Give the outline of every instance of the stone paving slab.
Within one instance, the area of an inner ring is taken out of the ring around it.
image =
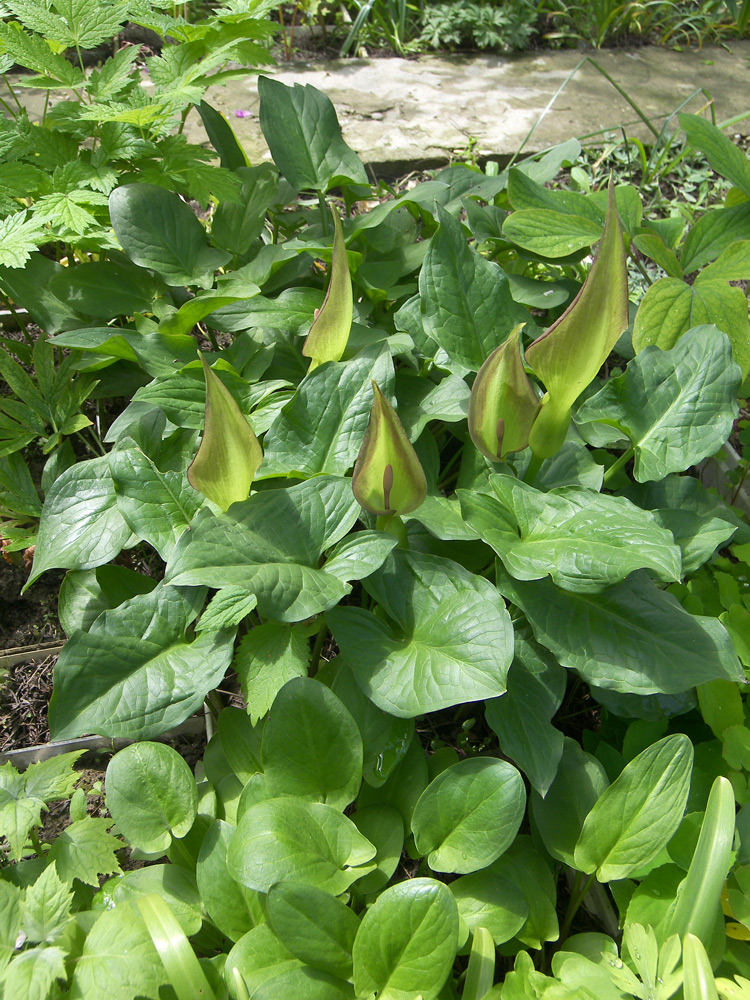
[[[285,83],[312,84],[330,97],[336,107],[345,138],[377,175],[395,176],[410,169],[441,165],[467,147],[471,138],[477,139],[476,154],[502,160],[516,152],[559,88],[587,55],[576,50],[503,56],[421,56],[415,59],[365,59],[280,65],[273,75]],[[750,111],[750,41],[732,43],[729,49],[715,47],[680,53],[658,47],[588,53],[660,128],[666,117],[687,101],[685,110],[698,112],[712,100],[718,123]],[[525,147],[532,152],[572,137],[581,137],[627,124],[627,132],[647,140],[650,133],[615,87],[586,60],[565,86]],[[256,78],[252,77],[210,90],[207,99],[227,115],[252,162],[269,157],[257,118],[258,102]],[[198,117],[190,115],[188,132],[192,141],[204,142]],[[736,133],[750,134],[749,118],[735,126]],[[251,113],[251,117],[236,117],[237,110]]]

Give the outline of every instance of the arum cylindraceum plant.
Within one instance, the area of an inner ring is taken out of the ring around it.
[[[12,920],[4,926],[2,986],[48,963],[48,996],[153,998],[170,983],[177,996],[348,998],[581,998],[745,996],[750,975],[750,736],[745,715],[747,584],[721,567],[743,565],[750,554],[748,522],[688,472],[720,449],[732,431],[740,385],[749,368],[750,332],[716,304],[748,266],[741,229],[746,200],[712,210],[685,235],[670,221],[645,219],[636,189],[624,183],[585,195],[548,186],[581,149],[573,140],[499,174],[459,164],[357,216],[340,210],[370,194],[363,164],[344,141],[331,103],[317,90],[260,78],[261,120],[274,163],[249,167],[230,131],[214,126],[210,139],[242,188],[240,203],[219,198],[208,231],[177,194],[139,180],[111,191],[112,261],[81,255],[70,269],[85,320],[52,336],[121,403],[97,454],[77,460],[48,481],[29,586],[49,569],[66,570],[58,610],[69,639],[56,665],[50,720],[54,739],[94,733],[141,740],[112,758],[105,788],[116,835],[159,865],[120,877],[104,859],[93,864],[116,879],[88,902],[55,845],[1,872]],[[669,341],[643,342],[650,302],[627,302],[626,256],[661,241],[685,266],[694,322],[668,315]],[[1,770],[0,829],[21,858],[43,806],[68,791],[6,767]],[[196,778],[173,751],[152,741],[209,701],[216,726]],[[103,324],[90,309],[88,269],[113,262],[150,302],[122,304]],[[686,134],[741,191],[744,169],[718,130],[687,117]],[[40,937],[28,915],[32,900],[52,889],[52,864],[76,923]],[[697,585],[706,566],[735,602],[725,612]],[[227,675],[240,687],[247,710],[219,707]],[[200,995],[184,986],[192,958],[201,964]],[[700,292],[703,271],[715,266],[715,298]],[[324,200],[333,188],[341,194],[333,226]]]

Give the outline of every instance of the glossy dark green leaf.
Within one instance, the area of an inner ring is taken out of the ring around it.
[[[596,872],[598,880],[602,882],[625,878],[646,865],[665,847],[680,824],[688,797],[693,758],[692,744],[683,733],[666,737],[649,747],[627,764],[619,777],[602,793],[586,818],[575,851],[576,867],[587,873]]]
[[[164,560],[168,559],[179,537],[189,526],[201,503],[201,496],[190,486],[184,473],[169,472],[161,473],[153,462],[140,449],[130,448],[112,452],[109,456],[110,471],[120,513],[133,533],[153,546]]]
[[[128,262],[98,261],[63,269],[55,274],[49,284],[50,291],[81,313],[108,320],[117,316],[132,316],[135,312],[152,312],[154,300],[166,291],[161,281],[142,268],[134,266]]]
[[[402,1000],[419,995],[425,1000],[435,1000],[449,973],[456,953],[458,929],[458,914],[456,904],[448,887],[432,879],[416,878],[401,883],[385,891],[365,914],[354,944],[354,982],[357,995],[364,997],[376,992],[380,1000]]]
[[[211,237],[214,244],[221,249],[239,257],[248,254],[263,230],[267,211],[277,194],[278,186],[278,172],[272,164],[262,163],[252,167],[244,166],[237,170],[237,176],[242,180],[242,188],[239,195],[239,203],[224,201],[218,205],[212,222]]]
[[[489,479],[492,495],[466,490],[458,491],[464,518],[499,555],[508,571],[517,579],[534,580],[549,575],[559,587],[579,593],[595,593],[624,579],[637,569],[646,568],[666,582],[679,580],[681,573],[681,554],[670,533],[661,527],[654,517],[624,498],[603,494],[581,487],[566,487],[545,493],[511,476],[495,475]]]
[[[365,585],[392,623],[362,608],[338,607],[326,616],[344,657],[364,692],[384,711],[407,718],[463,702],[497,696],[505,692],[505,680],[512,656],[512,632],[509,616],[496,590],[485,580],[444,558],[395,550],[380,570],[368,577]]]
[[[286,621],[300,621],[332,606],[350,591],[350,586],[320,566],[320,557],[331,533],[345,533],[357,517],[358,506],[352,494],[349,480],[319,477],[288,489],[258,493],[219,516],[208,516],[196,522],[190,535],[177,548],[167,568],[167,577],[171,583],[219,587],[240,586],[257,595],[260,615]],[[352,567],[353,579],[357,578],[356,568]]]
[[[107,807],[119,830],[131,845],[149,853],[167,850],[173,837],[182,838],[190,829],[197,813],[197,791],[195,781],[188,765],[176,751],[165,744],[141,742],[125,748],[113,757],[107,768]]]
[[[547,851],[556,859],[575,868],[574,852],[586,817],[608,785],[606,773],[602,764],[592,755],[583,750],[576,741],[565,737],[563,751],[554,780],[543,798],[537,790],[532,793],[531,802],[533,819]]]
[[[310,966],[345,980],[352,977],[352,949],[360,922],[354,911],[341,900],[318,888],[308,885],[296,885],[282,882],[270,888],[266,904],[269,923],[275,934],[296,957]]]
[[[393,364],[388,348],[381,346],[367,349],[349,362],[330,362],[309,373],[300,384],[294,396],[285,406],[264,439],[265,460],[259,475],[297,475],[307,477],[324,473],[343,475],[353,466],[366,432],[373,398],[371,384],[373,379],[389,397],[393,391]]]
[[[629,437],[635,450],[634,476],[639,482],[662,479],[671,472],[682,471],[716,451],[728,437],[736,414],[736,399],[741,377],[740,368],[732,362],[729,340],[713,326],[700,326],[686,333],[671,350],[662,351],[654,347],[646,348],[631,362],[623,375],[608,381],[606,386],[582,405],[577,418],[581,425],[591,421],[601,421],[616,427]]]
[[[150,184],[138,183],[125,185],[115,189],[109,198],[110,215],[116,236],[128,257],[137,265],[155,270],[169,285],[179,286],[194,283],[207,287],[212,283],[214,272],[231,259],[229,254],[209,246],[205,231],[191,208],[174,193]]]
[[[248,162],[245,154],[237,139],[231,126],[224,116],[203,99],[196,107],[200,115],[210,141],[214,148],[220,156],[221,166],[234,171],[247,166]]]
[[[515,837],[524,813],[526,798],[525,790],[520,773],[508,762],[491,758],[468,758],[442,771],[423,792],[415,808],[411,824],[418,852],[428,856],[428,863],[433,870],[465,874],[487,867],[502,854]]]
[[[94,568],[110,561],[120,552],[131,535],[130,529],[119,511],[107,455],[75,464],[58,477],[47,495],[40,522],[33,564],[27,586],[49,568],[84,569]]]
[[[519,835],[504,854],[490,866],[489,872],[509,881],[524,894],[529,910],[529,914],[524,925],[516,935],[517,939],[528,946],[537,949],[546,941],[556,941],[559,936],[558,922],[556,912],[557,890],[548,859],[535,848],[529,836]]]
[[[420,274],[421,313],[425,332],[446,352],[456,375],[462,376],[469,371],[478,371],[490,353],[506,339],[517,324],[529,322],[529,313],[512,299],[507,278],[499,267],[469,248],[461,224],[440,208],[438,214],[440,228],[432,240]]]
[[[375,848],[359,832],[352,822],[333,807],[320,803],[311,803],[295,797],[267,799],[251,806],[241,817],[228,851],[227,864],[230,874],[241,884],[261,892],[267,892],[274,883],[284,881],[316,886],[335,895],[341,894],[362,874],[366,874],[369,868],[358,870],[375,856]]]
[[[294,795],[315,802],[324,802],[342,811],[355,799],[362,780],[362,742],[356,722],[335,694],[317,680],[299,676],[285,685],[275,699],[263,734],[262,759],[267,791],[271,796]]]
[[[380,891],[387,885],[397,868],[402,854],[404,843],[404,823],[398,811],[392,805],[376,804],[358,808],[352,818],[357,829],[376,847],[375,869],[357,880],[357,891],[366,894]]]
[[[367,184],[368,178],[361,160],[344,141],[333,105],[328,97],[310,85],[303,86],[299,84],[290,87],[277,80],[261,76],[257,82],[260,96],[260,123],[274,161],[291,185],[298,190],[311,189],[323,191],[342,183]]]
[[[566,685],[566,673],[549,652],[531,640],[516,634],[514,658],[507,679],[508,689],[502,697],[487,700],[485,704],[485,719],[499,738],[501,750],[526,774],[534,789],[544,796],[556,774],[563,750],[563,734],[550,723],[562,701]]]
[[[93,570],[68,572],[62,583],[58,600],[58,612],[62,626],[68,635],[79,629],[87,631],[101,612],[115,607],[139,594],[149,593],[156,585],[158,581],[122,566],[106,565]]]
[[[50,724],[57,740],[90,733],[149,739],[184,721],[200,706],[206,694],[219,683],[231,660],[233,643],[232,632],[208,632],[191,642],[185,634],[188,625],[197,615],[205,592],[160,585],[148,594],[136,596],[115,608],[100,614],[87,633],[74,633],[57,661],[54,693],[50,705]]]
[[[740,680],[739,663],[726,630],[716,619],[689,615],[670,594],[657,588],[645,574],[634,574],[625,581],[599,594],[575,594],[561,590],[548,581],[525,583],[514,580],[498,568],[498,588],[515,604],[522,608],[538,642],[547,647],[562,665],[577,670],[587,682],[609,690],[641,694],[676,693],[717,677]]]

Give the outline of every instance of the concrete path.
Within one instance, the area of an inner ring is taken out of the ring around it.
[[[564,87],[535,131],[526,148],[532,152],[572,137],[581,137],[627,124],[627,132],[645,139],[650,136],[633,109],[604,76],[579,52],[562,51],[505,56],[421,56],[415,59],[344,60],[280,65],[274,75],[285,83],[311,84],[326,93],[335,104],[346,140],[378,175],[395,176],[416,168],[442,165],[477,139],[476,154],[501,159],[513,155],[563,83]],[[687,101],[684,110],[699,112],[712,99],[718,123],[750,111],[750,41],[732,43],[729,50],[714,47],[679,53],[656,47],[587,53],[660,128],[666,117]],[[257,120],[258,96],[254,77],[210,90],[207,99],[228,116],[253,163],[269,155]],[[204,142],[198,117],[191,115],[189,136],[193,141]],[[735,126],[736,133],[750,134],[750,117]],[[236,112],[250,112],[252,116],[236,117]]]

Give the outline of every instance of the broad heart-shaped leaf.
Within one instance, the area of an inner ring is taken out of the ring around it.
[[[55,687],[50,705],[50,724],[55,740],[92,733],[113,737],[151,738],[182,722],[200,706],[206,694],[218,684],[232,659],[233,632],[206,632],[190,643],[184,632],[198,614],[206,591],[160,585],[149,593],[135,597],[116,608],[100,614],[87,633],[77,632],[69,639],[55,666]]]
[[[160,472],[150,458],[136,447],[109,453],[109,464],[120,513],[133,533],[153,546],[165,561],[169,558],[179,537],[190,524],[201,504],[201,496],[190,486],[184,473]]]
[[[184,536],[167,567],[166,577],[171,584],[204,585],[217,588],[239,586],[256,595],[260,616],[291,622],[303,620],[332,606],[351,590],[349,584],[319,566],[322,550],[351,528],[358,515],[359,507],[352,493],[350,480],[330,477],[318,477],[285,490],[277,489],[256,494],[219,516],[206,515],[197,519],[189,538]],[[358,579],[356,567],[352,566],[350,579]]]
[[[195,781],[188,765],[174,749],[164,744],[143,741],[124,748],[112,758],[107,769],[107,807],[119,830],[132,846],[148,853],[167,850],[173,837],[182,838],[188,833],[196,817],[198,796]]]
[[[458,913],[455,901],[447,886],[430,878],[414,878],[387,889],[364,915],[354,945],[354,986],[358,997],[368,997],[376,991],[379,1000],[411,1000],[418,995],[427,1000],[435,999],[448,976],[456,954],[458,931]]]
[[[747,302],[742,289],[731,286],[724,279],[707,277],[691,285],[677,278],[666,277],[658,280],[648,289],[640,304],[635,320],[633,332],[633,346],[637,354],[651,344],[664,350],[672,348],[685,333],[695,327],[713,324],[729,337],[734,359],[740,366],[744,377],[750,369],[750,324],[747,313]]]
[[[324,192],[340,183],[368,184],[367,174],[360,159],[343,140],[334,107],[329,98],[312,86],[296,84],[290,87],[277,80],[261,76],[258,81],[260,100],[260,125],[274,161],[291,185],[298,190],[312,189]]]
[[[563,700],[566,684],[566,673],[548,651],[516,631],[514,658],[507,679],[508,690],[501,697],[487,700],[485,704],[485,719],[499,738],[501,750],[525,773],[534,789],[544,795],[555,777],[563,750],[563,734],[550,723]]]
[[[441,557],[395,549],[381,569],[368,578],[364,588],[377,600],[388,621],[360,607],[339,607],[327,613],[327,619],[345,659],[363,691],[384,711],[406,719],[468,701],[498,696],[505,691],[507,672],[512,658],[513,636],[510,618],[496,589],[485,579],[470,573],[458,564]]]
[[[447,353],[453,373],[462,376],[470,371],[477,372],[491,352],[505,340],[517,324],[529,322],[529,313],[513,300],[507,278],[498,265],[485,259],[468,246],[462,225],[443,209],[438,208],[439,229],[432,239],[420,273],[421,312],[424,331]]]
[[[463,760],[442,771],[423,792],[415,808],[411,823],[417,850],[421,855],[428,855],[428,864],[432,870],[465,874],[485,868],[498,858],[514,839],[523,817],[526,800],[525,788],[520,773],[508,762],[491,758],[479,757]]]
[[[108,562],[118,554],[131,536],[130,529],[119,511],[107,455],[76,464],[68,469],[54,482],[47,495],[40,522],[32,569],[26,587],[30,586],[43,572],[50,568],[83,569],[93,568]]]
[[[534,580],[549,575],[558,586],[578,593],[594,593],[622,580],[637,569],[647,568],[663,581],[677,581],[681,574],[681,554],[670,532],[661,527],[654,516],[624,498],[606,495],[584,487],[570,486],[544,493],[511,476],[498,474],[488,480],[494,496],[469,490],[457,490],[464,519],[499,555],[508,571],[517,579]]]
[[[379,345],[367,349],[348,362],[332,362],[321,365],[305,377],[266,434],[264,441],[265,458],[260,470],[260,478],[269,475],[293,475],[305,478],[323,473],[343,475],[353,466],[366,431],[373,399],[372,380],[376,382],[387,396],[393,397],[394,377],[393,363],[387,346]]]
[[[625,878],[650,862],[665,847],[680,824],[688,797],[693,759],[693,748],[688,736],[678,734],[668,736],[649,747],[628,763],[618,778],[603,792],[586,818],[575,851],[576,867],[587,873],[596,872],[598,880],[602,882]]]
[[[341,812],[323,803],[311,803],[299,798],[289,796],[261,801],[247,809],[242,816],[228,850],[227,864],[230,874],[241,884],[265,894],[274,883],[285,881],[316,886],[335,895],[340,895],[361,875],[371,869],[359,869],[375,856],[375,848]]]
[[[701,326],[687,332],[670,351],[661,351],[655,347],[646,348],[630,362],[624,374],[607,382],[603,389],[587,400],[578,411],[577,421],[584,435],[586,422],[601,421],[616,427],[629,437],[635,451],[634,477],[640,482],[663,479],[670,473],[684,470],[717,451],[729,436],[737,410],[737,393],[741,380],[739,365],[733,363],[728,338],[714,326]]]
[[[608,786],[607,776],[603,766],[597,758],[583,750],[575,740],[566,737],[555,778],[543,797],[535,790],[531,797],[533,821],[548,852],[556,859],[575,868],[574,853],[585,819],[597,800]]]
[[[268,919],[273,931],[296,956],[310,966],[343,979],[349,979],[352,974],[352,948],[360,923],[354,911],[339,899],[313,886],[281,883],[272,887],[267,898]]]
[[[122,185],[113,191],[109,199],[110,216],[116,236],[126,254],[134,263],[157,272],[168,285],[177,286],[196,284],[209,288],[216,270],[231,260],[231,255],[209,246],[205,230],[190,207],[174,192],[146,183]]]
[[[498,589],[524,612],[538,641],[549,649],[561,665],[575,669],[589,683],[605,689],[633,694],[679,693],[706,681],[722,677],[741,682],[743,675],[728,633],[716,618],[690,616],[673,596],[657,588],[645,573],[632,574],[627,580],[599,594],[577,594],[561,590],[547,580],[523,583],[512,578],[497,564]]]
[[[529,906],[522,891],[511,882],[487,869],[457,879],[450,883],[450,889],[456,900],[461,920],[473,934],[481,928],[486,928],[495,944],[499,945],[509,940],[522,928],[529,915]]]
[[[362,741],[357,724],[345,707],[332,691],[315,679],[300,677],[289,681],[276,696],[263,736],[262,758],[266,787],[270,796],[291,795],[326,803],[343,811],[355,798],[362,782]]]

